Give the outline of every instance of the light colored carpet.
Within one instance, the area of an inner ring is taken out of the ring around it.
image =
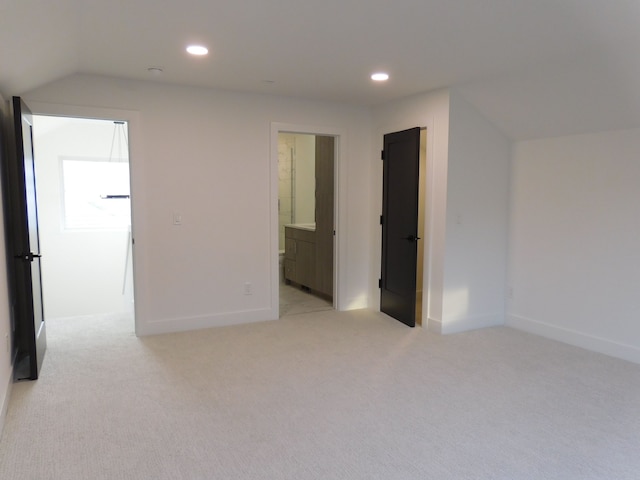
[[[640,479],[640,366],[505,328],[495,328],[442,337],[419,329],[410,329],[379,313],[367,311],[343,312],[330,311],[288,317],[277,321],[138,339],[133,335],[131,321],[120,318],[49,323],[49,347],[40,380],[14,385],[0,450],[0,478],[5,479],[392,479],[546,479]]]

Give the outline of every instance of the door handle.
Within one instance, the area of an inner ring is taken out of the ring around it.
[[[41,258],[41,254],[35,254],[31,252],[29,252],[29,253],[17,255],[13,258],[19,259],[23,259],[22,260],[31,262],[36,258]]]
[[[414,235],[410,235],[404,238],[409,241],[415,241],[420,240],[420,237],[418,237]]]

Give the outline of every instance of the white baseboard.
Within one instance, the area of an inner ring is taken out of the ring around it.
[[[640,363],[640,348],[631,345],[619,343],[608,339],[587,334],[516,315],[508,314],[506,320],[506,326],[538,335],[551,339],[607,355],[636,363]]]
[[[427,321],[427,330],[438,334],[442,334],[442,322],[439,320],[428,318]]]
[[[241,311],[219,314],[167,319],[136,322],[136,335],[143,336],[188,331],[222,326],[226,326],[272,320],[277,319],[277,314],[271,309],[266,308],[261,309]]]
[[[224,326],[236,325],[240,324],[274,320],[279,318],[278,312],[274,309],[268,308],[262,308],[258,309],[238,311],[219,314],[205,315],[167,319],[147,320],[136,318],[136,334],[139,336],[144,336],[187,331]],[[355,299],[342,305],[337,309],[343,311],[367,308],[367,304],[360,299]]]
[[[427,326],[427,330],[443,335],[459,333],[477,329],[504,325],[503,314],[487,314],[489,315],[468,316],[464,316],[448,319],[444,321],[431,318],[428,319]]]
[[[442,335],[459,333],[477,329],[504,325],[504,315],[495,313],[497,314],[492,314],[473,316],[467,316],[449,319],[443,322],[441,328]]]
[[[8,406],[11,394],[13,383],[13,371],[12,371],[8,378],[8,383],[4,389],[4,398],[1,399],[0,408],[0,438],[4,428]]]

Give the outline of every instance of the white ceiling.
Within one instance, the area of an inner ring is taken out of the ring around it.
[[[217,0],[0,0],[0,91],[5,97],[23,94],[39,86],[75,73],[89,73],[193,86],[219,88],[370,105],[446,86],[456,87],[511,139],[523,139],[640,126],[640,0],[243,0],[229,1]],[[204,58],[187,57],[183,48],[192,41],[208,45],[211,54]],[[385,84],[373,84],[368,77],[375,70],[387,70],[392,78]],[[165,68],[162,76],[153,77],[146,70],[153,65]]]

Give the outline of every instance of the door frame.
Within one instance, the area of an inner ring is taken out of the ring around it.
[[[34,115],[40,115],[94,119],[111,121],[122,120],[127,122],[128,131],[131,205],[131,230],[132,246],[131,250],[133,270],[135,333],[139,336],[143,327],[148,297],[145,287],[141,281],[145,276],[146,267],[144,247],[147,243],[144,236],[146,231],[145,224],[147,218],[145,205],[144,188],[144,157],[140,142],[140,126],[139,113],[135,111],[95,107],[84,107],[69,105],[53,104],[34,101],[27,101]]]
[[[345,297],[344,290],[346,283],[343,278],[345,269],[340,267],[345,264],[346,252],[346,235],[341,234],[346,231],[346,184],[344,180],[346,175],[344,162],[340,158],[341,152],[346,152],[346,135],[340,128],[271,122],[270,187],[270,209],[271,217],[270,221],[271,281],[271,311],[275,319],[279,319],[279,257],[278,198],[278,134],[285,133],[304,134],[322,136],[331,136],[335,138],[334,155],[334,223],[335,233],[334,238],[333,281],[333,307],[337,310],[345,310],[346,308],[342,301]]]

